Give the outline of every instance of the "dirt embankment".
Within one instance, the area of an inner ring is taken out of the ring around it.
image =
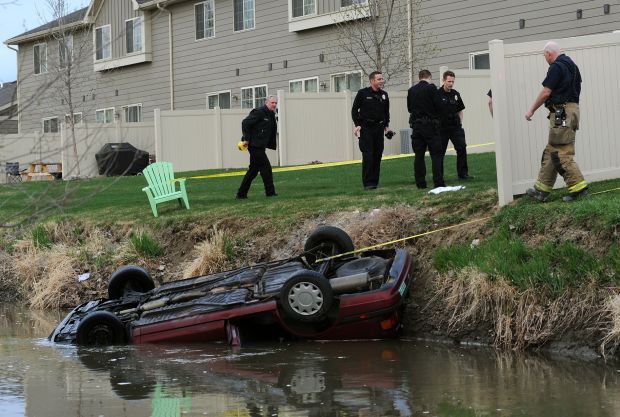
[[[107,295],[107,279],[118,266],[131,263],[146,267],[160,283],[189,276],[233,268],[249,263],[292,256],[301,252],[306,237],[319,225],[334,225],[347,231],[358,248],[402,238],[435,229],[446,214],[437,208],[414,209],[404,206],[391,208],[339,213],[291,225],[287,234],[267,222],[249,225],[243,219],[226,219],[214,224],[180,223],[161,229],[146,231],[165,249],[163,257],[150,258],[142,255],[129,242],[129,236],[137,231],[130,226],[94,226],[72,222],[45,225],[51,243],[45,248],[37,247],[32,240],[15,241],[9,251],[0,250],[0,300],[26,301],[34,308],[70,307],[88,299]],[[440,275],[433,266],[433,253],[441,247],[484,240],[492,235],[493,229],[485,222],[479,222],[394,244],[413,254],[415,281],[407,308],[404,337],[437,339],[458,343],[488,344],[505,349],[526,349],[544,347],[590,355],[615,355],[620,344],[620,299],[617,288],[601,288],[588,284],[586,276],[582,287],[567,291],[558,298],[537,289],[520,291],[500,277],[491,278],[474,268]],[[607,236],[592,236],[580,230],[572,230],[570,234],[584,246],[596,251]],[[536,234],[522,237],[529,244],[538,245],[544,238]],[[490,206],[483,210],[490,216],[496,207]]]

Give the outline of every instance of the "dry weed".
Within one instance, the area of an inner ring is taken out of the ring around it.
[[[620,345],[620,294],[616,294],[608,299],[605,308],[605,312],[610,316],[611,322],[611,327],[603,339],[600,348],[600,349],[604,357],[608,353],[614,353]]]
[[[212,236],[206,240],[198,244],[194,249],[195,257],[193,261],[189,262],[183,271],[183,276],[186,278],[190,277],[210,274],[222,271],[229,267],[227,258],[225,252],[226,236],[222,231],[214,230]]]
[[[56,245],[53,251],[45,255],[45,265],[43,273],[39,280],[33,283],[32,292],[29,298],[30,304],[33,309],[45,309],[65,307],[79,303],[79,289],[75,277],[74,260],[68,255],[64,245]]]

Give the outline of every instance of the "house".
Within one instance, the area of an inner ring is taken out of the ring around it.
[[[360,19],[342,12],[361,5],[366,17],[373,13],[364,0],[92,0],[89,6],[5,41],[7,45],[18,45],[18,95],[20,99],[19,132],[57,132],[61,122],[80,123],[111,123],[117,118],[129,123],[153,120],[153,109],[249,108],[260,105],[265,97],[279,90],[319,93],[326,91],[356,90],[366,83],[359,67],[336,64],[333,46],[337,23]],[[435,71],[442,65],[458,68],[488,68],[488,41],[497,37],[512,42],[606,32],[618,29],[618,6],[595,0],[577,2],[570,5],[558,0],[508,0],[501,2],[490,0],[446,1],[397,0],[402,8],[420,16],[420,31],[434,36],[440,49],[436,57],[418,65],[424,65]],[[392,79],[387,89],[404,91],[416,77],[409,70],[407,76]]]
[[[8,83],[0,83],[0,134],[14,134],[18,133],[18,126],[17,115],[18,111],[17,98],[17,82],[12,82]]]

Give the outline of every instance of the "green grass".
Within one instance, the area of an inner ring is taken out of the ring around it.
[[[11,224],[31,219],[36,220],[74,216],[98,223],[110,222],[149,223],[164,225],[169,221],[231,217],[268,218],[285,224],[300,219],[334,212],[404,204],[416,206],[429,201],[446,207],[468,201],[474,208],[478,202],[472,198],[472,194],[496,188],[494,153],[470,155],[471,174],[477,177],[467,184],[467,191],[425,198],[427,193],[414,187],[411,157],[384,161],[382,165],[380,189],[364,192],[361,182],[361,164],[310,170],[275,173],[274,180],[279,197],[266,199],[260,176],[254,181],[247,200],[237,201],[234,197],[242,177],[230,177],[207,179],[188,179],[187,188],[191,210],[180,209],[176,201],[158,205],[159,216],[156,220],[151,214],[146,196],[140,189],[147,184],[143,177],[96,178],[87,180],[24,183],[17,185],[0,186],[0,223]],[[456,185],[455,157],[446,157],[446,183]],[[183,172],[176,175],[187,177],[216,173],[222,170]],[[430,159],[427,163],[430,178]]]
[[[164,254],[164,250],[162,246],[145,232],[139,232],[137,233],[132,233],[129,240],[131,245],[139,255],[149,258],[156,258]]]
[[[593,280],[602,285],[620,285],[620,244],[613,243],[602,257],[597,257],[588,251],[579,247],[574,241],[547,241],[538,246],[529,246],[517,235],[505,228],[495,233],[491,238],[483,241],[478,245],[462,244],[438,249],[435,253],[433,261],[435,267],[439,272],[444,272],[472,267],[487,274],[493,279],[501,277],[507,279],[518,288],[544,287],[554,294],[558,295],[567,288],[587,285]]]

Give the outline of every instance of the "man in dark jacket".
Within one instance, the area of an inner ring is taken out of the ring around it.
[[[432,76],[429,70],[421,70],[419,74],[419,82],[408,90],[407,105],[410,116],[409,122],[412,129],[412,148],[414,152],[414,175],[416,186],[420,189],[427,189],[426,174],[425,153],[428,148],[431,157],[434,187],[441,187],[445,186],[443,175],[443,148],[439,130],[440,126],[441,105],[437,88],[432,82]]]
[[[442,115],[440,132],[442,140],[443,152],[445,156],[449,142],[451,141],[456,152],[457,158],[456,163],[458,179],[466,180],[472,178],[468,175],[467,148],[464,129],[462,127],[463,113],[465,106],[459,92],[453,88],[455,80],[455,72],[447,70],[442,76],[443,84],[438,90],[441,102]]]
[[[273,96],[269,96],[262,107],[253,109],[247,117],[242,122],[242,130],[243,136],[242,140],[247,147],[250,155],[250,164],[236,195],[236,199],[246,199],[250,187],[252,182],[259,172],[263,180],[266,196],[271,197],[277,196],[273,182],[272,168],[269,160],[266,154],[266,148],[276,150],[276,141],[277,125],[275,115],[275,110],[277,106],[277,97]]]
[[[389,111],[389,101],[388,94],[383,89],[385,81],[381,72],[375,71],[369,75],[370,86],[359,90],[354,100],[352,108],[352,118],[355,126],[354,133],[359,140],[359,147],[362,154],[362,180],[365,190],[373,190],[378,187],[382,154],[384,149],[384,134],[388,134],[390,138],[394,134],[389,127],[390,116]]]

